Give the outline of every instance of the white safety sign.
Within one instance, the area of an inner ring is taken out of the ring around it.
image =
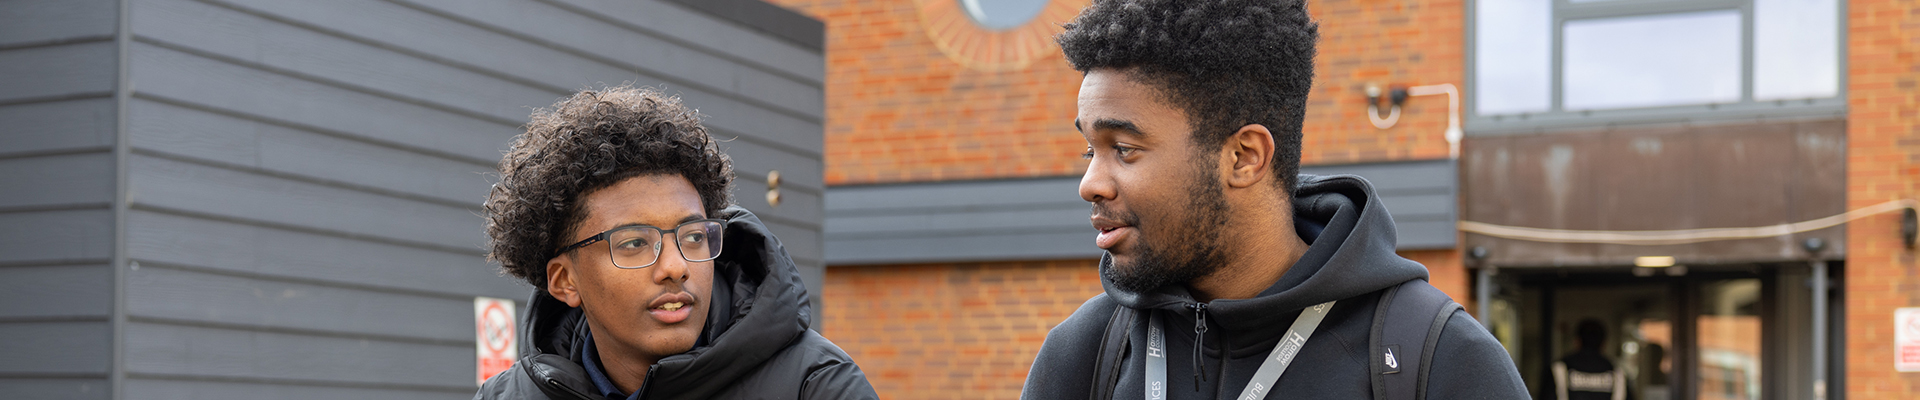
[[[483,297],[476,297],[474,303],[476,327],[477,371],[477,384],[481,384],[493,376],[508,369],[517,359],[517,322],[513,300]]]
[[[1896,370],[1902,372],[1920,372],[1920,307],[1908,307],[1895,310],[1895,344]]]

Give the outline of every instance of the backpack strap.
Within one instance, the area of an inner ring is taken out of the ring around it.
[[[1372,379],[1374,398],[1378,400],[1424,400],[1428,374],[1440,334],[1455,311],[1462,307],[1445,294],[1423,280],[1413,280],[1382,291],[1375,314],[1370,338]]]
[[[1137,312],[1129,307],[1117,305],[1108,323],[1097,354],[1091,393],[1091,398],[1095,400],[1109,400],[1113,398],[1126,357],[1126,353],[1130,351],[1129,336],[1135,321]]]

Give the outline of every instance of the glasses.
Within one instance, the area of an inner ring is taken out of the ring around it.
[[[666,231],[656,227],[643,225],[621,227],[603,232],[561,249],[555,253],[555,257],[603,240],[607,241],[611,259],[616,267],[627,269],[646,268],[656,263],[662,249]],[[704,219],[683,223],[672,230],[673,241],[679,250],[681,257],[690,262],[705,262],[717,258],[722,252],[724,221],[720,219]]]

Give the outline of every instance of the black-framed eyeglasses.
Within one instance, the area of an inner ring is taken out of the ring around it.
[[[632,225],[614,228],[565,247],[555,253],[555,257],[603,240],[608,242],[610,258],[616,267],[626,269],[646,268],[656,263],[662,249],[665,231],[657,227],[642,225]],[[714,260],[722,253],[724,219],[703,219],[682,223],[673,229],[673,240],[684,259],[690,262],[702,262]]]

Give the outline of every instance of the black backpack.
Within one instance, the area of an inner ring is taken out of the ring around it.
[[[1413,280],[1383,290],[1373,320],[1370,337],[1373,398],[1379,400],[1424,400],[1432,355],[1444,326],[1461,306],[1424,280]],[[1108,324],[1101,342],[1091,397],[1096,400],[1111,399],[1130,346],[1129,334],[1143,312],[1123,306],[1117,306]]]

